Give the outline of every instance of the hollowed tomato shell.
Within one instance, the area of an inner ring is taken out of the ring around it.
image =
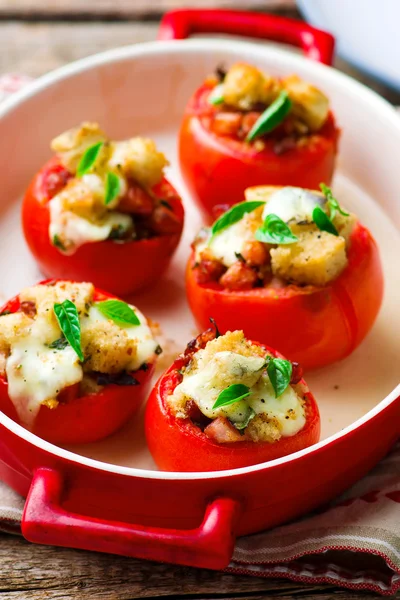
[[[352,232],[348,252],[348,265],[337,279],[323,287],[286,285],[283,289],[257,288],[247,291],[232,291],[225,289],[218,283],[198,284],[196,277],[193,253],[188,263],[186,277],[187,298],[200,331],[208,327],[210,317],[214,318],[220,331],[224,333],[229,330],[242,329],[246,337],[257,340],[276,348],[291,360],[299,362],[305,370],[325,366],[344,358],[354,351],[372,327],[380,308],[383,295],[383,274],[377,245],[369,231],[358,223]]]
[[[264,149],[259,150],[255,144],[239,140],[235,137],[218,135],[210,129],[210,116],[217,110],[207,102],[207,96],[213,85],[206,83],[199,88],[189,102],[185,111],[179,135],[179,155],[182,174],[191,195],[206,214],[213,216],[214,207],[221,204],[233,205],[244,200],[244,189],[251,186],[264,185],[296,186],[311,189],[318,189],[321,182],[330,184],[334,171],[339,136],[340,132],[336,125],[333,113],[329,113],[327,121],[318,133],[311,136],[304,145],[298,145],[280,154],[274,151],[275,141],[267,137],[263,139]]]
[[[154,371],[154,360],[146,370],[140,370],[132,373],[139,385],[130,386],[106,385],[100,392],[77,397],[78,386],[72,386],[63,390],[59,405],[52,409],[42,405],[31,430],[35,434],[48,441],[59,445],[95,442],[112,434],[139,411],[147,396],[151,378]],[[16,422],[20,423],[19,417],[13,404],[8,395],[8,384],[4,376],[0,376],[0,410]],[[0,313],[6,310],[16,312],[19,308],[20,304],[18,296],[10,300],[0,309]],[[96,289],[95,294],[95,300],[99,301],[113,296]],[[40,284],[50,283],[46,280]]]
[[[246,441],[223,444],[216,442],[209,438],[189,419],[177,419],[169,409],[166,400],[178,384],[180,363],[178,358],[159,380],[151,393],[146,407],[145,420],[145,430],[148,447],[158,467],[164,471],[187,472],[198,472],[234,469],[265,462],[293,453],[318,442],[320,435],[320,417],[316,400],[310,391],[304,393],[306,405],[306,423],[302,430],[290,437],[283,437],[275,443]],[[276,357],[283,356],[270,348],[265,347],[265,351]],[[301,379],[300,384],[306,385]]]
[[[49,237],[50,214],[48,205],[49,199],[44,188],[44,182],[49,173],[60,165],[58,158],[52,158],[35,176],[25,194],[22,207],[22,222],[25,239],[43,274],[48,277],[81,281],[91,281],[97,286],[118,295],[125,296],[132,294],[156,282],[166,269],[179,242],[183,228],[184,212],[180,197],[170,183],[165,178],[153,188],[154,194],[168,201],[181,224],[180,232],[156,236],[148,239],[120,243],[109,240],[89,243],[80,246],[73,255],[65,255],[52,244]]]

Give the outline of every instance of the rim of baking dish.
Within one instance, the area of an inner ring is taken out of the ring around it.
[[[249,56],[253,54],[255,59],[268,54],[282,63],[289,63],[292,68],[308,66],[311,71],[316,71],[325,81],[333,81],[338,88],[352,89],[355,95],[362,95],[387,123],[393,129],[398,131],[400,139],[400,119],[392,105],[376,93],[349,76],[336,70],[286,50],[257,44],[253,42],[210,39],[191,39],[163,42],[157,41],[118,48],[90,56],[62,67],[39,78],[23,89],[1,103],[0,110],[0,119],[15,108],[48,87],[78,74],[107,63],[119,62],[143,55],[176,54],[186,53],[195,54],[204,51],[217,50],[228,51],[243,48]],[[17,436],[51,454],[65,460],[102,471],[133,477],[175,480],[224,478],[271,468],[300,459],[304,456],[316,452],[348,435],[353,431],[363,426],[400,397],[400,383],[394,390],[363,416],[333,435],[307,448],[281,458],[247,467],[221,471],[199,472],[168,472],[115,465],[83,456],[56,446],[38,437],[13,421],[0,411],[0,423]]]

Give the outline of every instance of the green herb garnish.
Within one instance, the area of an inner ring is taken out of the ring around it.
[[[140,321],[132,308],[125,302],[118,300],[106,300],[95,304],[98,309],[106,318],[110,319],[120,326],[135,326],[140,325]]]
[[[313,220],[316,225],[321,231],[325,231],[334,235],[337,236],[339,235],[337,230],[331,220],[321,207],[317,206],[313,209],[312,216]]]
[[[274,214],[268,214],[262,226],[256,230],[255,236],[258,241],[271,244],[291,244],[297,242],[298,238],[294,235],[286,223],[281,218]]]
[[[77,171],[76,173],[77,177],[81,177],[89,171],[93,167],[104,144],[104,142],[98,142],[86,149],[80,160],[78,164]]]
[[[79,317],[77,309],[74,303],[67,298],[63,303],[54,303],[54,312],[61,330],[70,345],[76,353],[82,362],[84,358],[81,346],[81,330]]]
[[[273,130],[283,121],[290,111],[292,106],[292,102],[289,98],[287,91],[282,91],[278,97],[260,116],[257,120],[247,136],[246,141],[250,142],[259,137]]]
[[[263,201],[244,201],[233,206],[218,219],[214,223],[211,229],[212,237],[224,229],[232,225],[240,220],[244,215],[253,211],[266,203]]]
[[[249,423],[256,415],[255,411],[250,407],[248,414],[245,420],[244,421],[239,423],[235,422],[233,423],[234,427],[240,431],[246,428],[247,427]]]
[[[215,105],[219,105],[223,103],[224,102],[223,91],[223,84],[218,84],[220,85],[216,85],[210,93],[207,100],[210,104]]]
[[[55,234],[52,241],[53,245],[61,250],[65,250],[65,247],[60,238],[58,234]]]
[[[213,410],[219,408],[223,406],[227,406],[237,402],[249,396],[250,394],[250,388],[243,384],[232,384],[227,388],[220,393],[216,401],[213,406]]]
[[[4,310],[4,311],[0,313],[0,316],[4,316],[12,313],[11,312],[10,310]]]
[[[343,216],[349,216],[349,213],[347,213],[342,209],[337,200],[333,195],[331,188],[330,188],[323,183],[321,183],[320,188],[324,195],[327,201],[330,211],[330,218],[332,222],[337,212],[338,212]]]
[[[267,358],[267,373],[275,392],[275,397],[277,398],[282,395],[285,390],[289,386],[292,374],[292,363],[284,359],[276,358]]]
[[[104,201],[105,205],[109,204],[116,198],[117,198],[120,192],[120,179],[115,173],[111,172],[107,172],[105,186],[105,194]]]
[[[65,349],[68,344],[68,343],[67,339],[63,336],[59,338],[58,338],[48,345],[49,348],[54,349],[60,350]]]

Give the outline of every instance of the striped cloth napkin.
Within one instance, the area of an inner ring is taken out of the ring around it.
[[[391,595],[400,589],[400,442],[387,457],[363,479],[329,505],[298,521],[259,534],[238,538],[231,564],[227,567],[227,572],[266,577],[280,577],[311,584],[327,583],[358,590],[370,590],[385,595]],[[19,535],[24,500],[0,482],[0,531]],[[29,78],[17,75],[0,76],[0,100],[29,82]]]

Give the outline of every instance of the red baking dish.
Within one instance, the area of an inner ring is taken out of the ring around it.
[[[161,326],[165,354],[159,369],[166,368],[195,332],[184,294],[184,269],[191,241],[201,219],[186,190],[176,166],[176,137],[187,99],[216,65],[246,60],[274,74],[287,75],[294,72],[323,89],[329,97],[343,133],[334,188],[343,205],[356,212],[378,241],[383,262],[386,290],[381,313],[371,333],[348,359],[305,376],[320,405],[322,424],[322,441],[309,448],[271,462],[234,470],[204,473],[158,472],[145,446],[142,421],[137,419],[103,442],[64,448],[43,441],[0,413],[0,478],[27,499],[22,524],[23,535],[32,542],[60,545],[216,569],[228,565],[236,536],[256,532],[294,518],[329,500],[367,472],[387,451],[400,434],[399,327],[398,295],[400,276],[398,267],[400,210],[398,187],[398,149],[400,145],[400,120],[391,106],[365,87],[317,61],[329,64],[332,56],[333,38],[302,24],[264,15],[223,11],[179,11],[166,16],[158,36],[164,40],[204,32],[238,33],[288,42],[302,47],[308,58],[263,45],[229,40],[206,39],[163,41],[114,50],[65,67],[40,79],[0,107],[0,163],[3,167],[0,207],[1,293],[5,300],[41,277],[22,240],[18,200],[32,176],[50,155],[48,141],[60,132],[86,119],[97,120],[116,140],[137,134],[153,137],[173,163],[168,175],[183,197],[188,218],[181,244],[166,275],[153,288],[134,298],[135,304]]]

